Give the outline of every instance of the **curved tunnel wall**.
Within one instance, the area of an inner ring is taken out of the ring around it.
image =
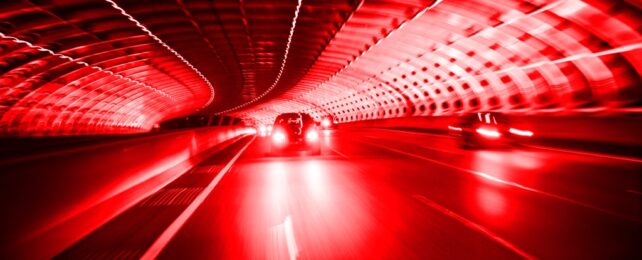
[[[69,1],[38,5],[29,1],[9,1],[1,5],[0,22],[0,133],[4,135],[56,135],[142,132],[148,130],[158,121],[183,114],[190,113],[208,104],[214,96],[211,86],[190,63],[141,25],[136,24],[107,1]]]
[[[327,79],[298,95],[269,103],[255,111],[247,111],[246,115],[262,117],[268,122],[275,113],[302,108],[318,116],[330,114],[342,122],[396,117],[450,115],[481,110],[494,110],[512,113],[563,113],[584,110],[617,112],[639,109],[642,96],[640,81],[642,69],[642,46],[640,4],[633,1],[582,1],[578,0],[556,1],[462,1],[441,1],[401,25],[395,20],[373,37],[349,38],[350,30],[340,32],[330,45],[343,46],[345,64],[336,72],[329,71]]]
[[[164,1],[149,5],[130,0],[102,0],[46,1],[21,0],[3,2],[0,8],[0,135],[66,135],[143,132],[162,120],[202,111],[211,113],[238,106],[230,115],[269,122],[280,112],[307,111],[317,117],[332,115],[342,122],[401,117],[449,115],[484,110],[529,114],[599,111],[610,113],[640,110],[642,97],[641,75],[642,69],[641,3],[634,0],[419,0],[407,1],[385,0],[280,1],[274,2],[217,1],[215,5],[205,1]],[[284,78],[274,93],[258,85],[272,83],[280,67]],[[244,100],[256,96],[265,98],[247,106],[238,105]],[[283,54],[291,31],[290,56]]]

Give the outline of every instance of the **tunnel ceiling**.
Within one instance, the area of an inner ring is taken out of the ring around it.
[[[279,112],[306,111],[316,116],[333,115],[341,122],[408,116],[449,115],[481,110],[494,110],[518,113],[571,113],[575,111],[638,111],[641,105],[642,39],[642,2],[635,0],[494,0],[298,0],[287,1],[247,0],[41,0],[7,0],[0,3],[0,134],[5,135],[51,135],[147,132],[157,122],[181,115],[223,113],[268,122]]]

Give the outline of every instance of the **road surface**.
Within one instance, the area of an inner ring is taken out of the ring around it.
[[[294,259],[397,258],[401,259],[526,258],[641,258],[642,251],[642,162],[632,159],[553,149],[529,147],[465,150],[459,149],[452,138],[446,136],[385,129],[326,131],[322,137],[323,149],[321,156],[294,155],[278,156],[269,154],[269,138],[247,137],[228,147],[60,254],[58,258],[96,257],[121,258],[155,257],[161,259]]]

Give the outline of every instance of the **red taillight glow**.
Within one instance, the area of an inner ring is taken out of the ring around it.
[[[510,128],[509,131],[510,133],[521,136],[527,137],[531,137],[533,136],[533,132],[532,131],[516,129],[517,128]]]
[[[331,123],[329,119],[328,118],[324,118],[321,123],[322,126],[326,128],[330,126]]]
[[[260,136],[265,136],[267,135],[267,131],[265,126],[264,125],[260,125],[258,128],[258,132]]]
[[[284,143],[286,139],[286,135],[283,132],[279,131],[277,132],[275,132],[272,136],[273,141],[276,143]]]
[[[313,129],[309,130],[308,131],[306,134],[306,140],[313,141],[314,141],[318,140],[319,136],[317,131]]]
[[[457,131],[459,132],[463,131],[463,129],[459,127],[449,126],[448,125],[448,129],[453,131]]]
[[[498,138],[502,135],[496,130],[492,129],[481,128],[478,128],[477,127],[476,132],[486,137],[491,138]]]

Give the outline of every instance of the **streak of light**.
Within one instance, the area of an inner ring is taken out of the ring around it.
[[[449,126],[448,125],[448,129],[455,131],[461,132],[462,130],[463,132],[463,129],[459,127]]]
[[[422,160],[428,161],[442,166],[475,175],[484,179],[524,190],[572,204],[590,209],[612,216],[638,223],[642,223],[642,219],[636,217],[623,214],[606,209],[583,202],[559,195],[529,187],[523,185],[518,183],[505,180],[486,173],[464,168],[416,154],[394,148],[379,144],[367,142],[362,142],[368,145],[382,148],[397,153]]]
[[[642,196],[642,192],[640,191],[629,189],[627,190],[626,191],[626,192],[631,193],[633,194]]]
[[[546,147],[542,146],[532,145],[527,145],[530,147],[538,149],[566,153],[575,154],[584,156],[588,156],[608,159],[626,161],[636,163],[642,163],[642,159],[638,158],[619,156],[610,155],[590,152],[585,152],[573,150]]]
[[[517,128],[511,128],[510,127],[509,132],[516,135],[528,137],[532,137],[533,136],[533,132],[532,131],[516,129]]]
[[[545,60],[532,63],[526,65],[509,67],[500,70],[478,74],[474,74],[447,80],[439,84],[454,84],[457,82],[464,82],[475,79],[475,80],[489,77],[493,75],[509,74],[513,71],[523,71],[540,67],[549,64],[559,64],[567,62],[576,61],[585,58],[598,58],[604,56],[629,52],[642,49],[642,43],[637,43],[635,44],[626,45],[611,49],[594,53],[583,53],[569,56],[555,60]]]
[[[237,106],[218,113],[219,114],[223,114],[242,108],[255,102],[259,100],[271,92],[279,83],[285,68],[286,63],[288,58],[292,40],[296,26],[299,14],[300,9],[302,4],[302,0],[297,0],[297,4],[292,22],[289,33],[288,39],[285,48],[284,54],[279,71],[274,81],[269,88],[262,93],[262,94],[247,102]]]
[[[522,257],[526,259],[537,259],[515,245],[499,236],[486,228],[478,224],[467,219],[448,209],[425,197],[421,195],[414,195],[414,197],[426,205],[458,221],[463,224],[470,229],[478,232],[510,250]]]
[[[16,43],[24,44],[31,48],[35,49],[39,51],[48,53],[53,56],[84,66],[100,71],[135,84],[140,85],[153,91],[156,93],[173,101],[176,101],[172,96],[161,90],[142,82],[122,75],[95,65],[92,65],[84,61],[79,60],[64,54],[57,53],[47,48],[41,46],[35,45],[27,41],[0,32],[0,37],[11,40]]]
[[[210,90],[210,96],[207,102],[200,108],[204,108],[213,102],[215,94],[213,85],[211,83],[201,72],[181,55],[158,37],[151,32],[150,30],[128,13],[121,7],[117,3],[112,0],[105,0],[112,5],[111,6],[119,11],[122,15],[126,16],[129,20],[133,22],[149,36],[160,44],[173,54],[179,59],[196,73],[208,86]]]
[[[290,258],[290,260],[296,260],[298,255],[298,251],[299,251],[297,246],[296,241],[294,234],[294,231],[291,218],[292,217],[288,216],[285,219],[284,224],[285,228],[286,240],[288,251]]]
[[[149,260],[156,259],[159,254],[198,208],[205,200],[220,181],[230,169],[232,166],[255,139],[257,136],[253,136],[251,140],[243,147],[240,150],[220,171],[212,181],[202,191],[182,213],[171,223],[146,251],[140,259]]]

